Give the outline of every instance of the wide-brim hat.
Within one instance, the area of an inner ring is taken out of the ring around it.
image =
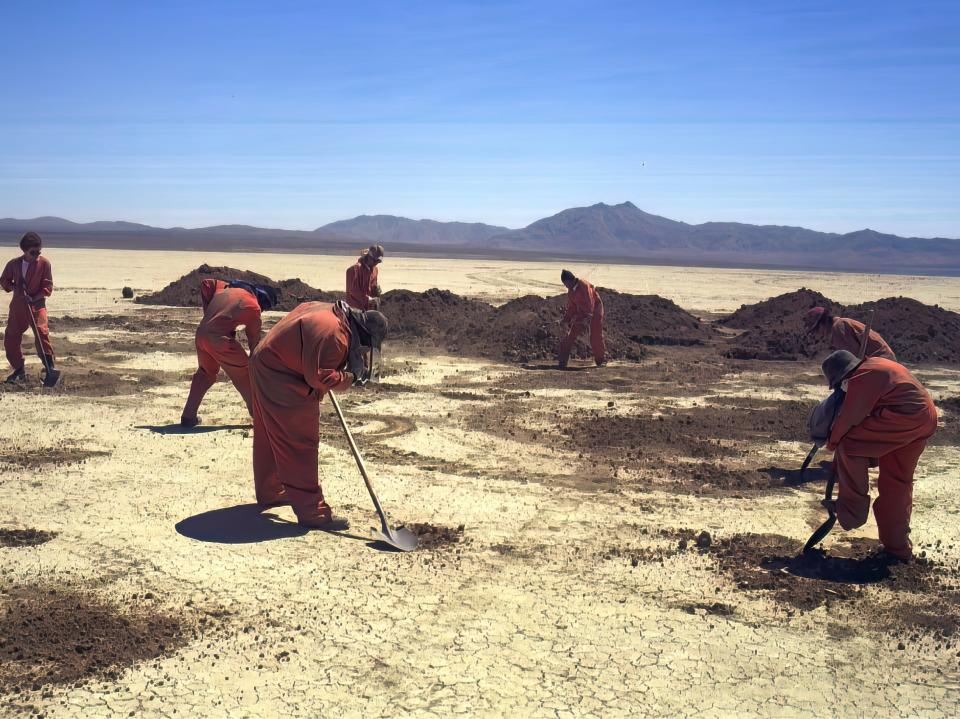
[[[826,314],[826,308],[817,306],[811,309],[804,315],[803,321],[806,333],[808,334],[814,331],[819,325]]]
[[[852,373],[863,362],[850,352],[845,350],[839,350],[829,354],[822,364],[822,371],[828,382],[831,389],[836,389],[848,375]]]

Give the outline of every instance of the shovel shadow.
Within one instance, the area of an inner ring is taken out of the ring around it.
[[[820,551],[814,551],[809,553],[788,557],[778,557],[768,558],[761,562],[761,567],[770,571],[785,571],[798,577],[841,584],[861,585],[878,583],[891,578],[891,567],[895,560],[879,555],[856,558],[833,556]]]
[[[766,474],[772,479],[781,481],[784,486],[792,487],[815,483],[825,483],[829,477],[832,461],[824,460],[816,466],[808,467],[802,477],[800,468],[788,469],[777,467],[768,467],[757,470]]]
[[[140,425],[133,428],[146,430],[163,435],[173,435],[202,434],[219,431],[242,430],[252,429],[252,425],[246,424],[210,425],[199,425],[192,427],[185,427],[178,423],[166,425]]]
[[[212,510],[183,519],[175,525],[176,531],[183,536],[197,541],[227,544],[239,544],[252,543],[303,536],[308,533],[309,529],[266,513],[256,502]]]

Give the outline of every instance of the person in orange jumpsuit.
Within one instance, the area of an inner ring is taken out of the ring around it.
[[[575,276],[568,270],[564,269],[561,274],[561,280],[568,290],[566,312],[561,322],[567,324],[569,328],[567,335],[560,342],[558,357],[560,369],[566,369],[570,353],[578,338],[589,328],[592,352],[597,366],[603,366],[605,362],[605,345],[603,337],[604,305],[599,295],[590,283]]]
[[[5,292],[13,292],[4,338],[4,347],[7,359],[14,371],[6,380],[7,383],[17,383],[26,381],[25,362],[21,346],[22,338],[28,327],[34,334],[35,345],[43,360],[46,372],[43,383],[47,386],[54,386],[60,374],[55,368],[55,357],[49,335],[46,298],[52,295],[53,287],[51,263],[42,254],[42,239],[36,232],[26,232],[18,243],[23,254],[8,262],[0,275],[0,285]]]
[[[371,245],[368,249],[364,250],[358,260],[346,270],[346,301],[352,307],[362,311],[379,309],[381,291],[378,282],[378,266],[382,261],[384,250],[381,245]]]
[[[808,311],[804,318],[806,333],[822,337],[829,337],[829,345],[832,350],[845,350],[855,355],[859,355],[863,334],[866,328],[864,324],[852,319],[832,316],[825,307],[815,307]],[[896,355],[880,334],[871,329],[867,343],[865,357],[883,357],[896,362]]]
[[[931,396],[916,378],[902,365],[888,359],[876,357],[859,360],[850,352],[840,350],[829,355],[821,367],[833,390],[839,387],[845,391],[846,396],[831,429],[827,447],[835,451],[834,466],[839,484],[838,497],[834,505],[838,521],[847,530],[862,526],[867,520],[870,503],[868,468],[875,460],[879,465],[878,496],[873,506],[881,543],[889,554],[906,561],[912,558],[912,545],[909,538],[914,472],[927,441],[937,428],[937,413]]]
[[[379,350],[387,330],[387,319],[377,311],[359,311],[342,302],[335,303],[307,302],[299,305],[272,328],[253,352],[250,361],[254,425],[253,464],[256,501],[265,506],[290,503],[301,525],[320,528],[330,526],[333,521],[332,510],[325,501],[319,481],[318,462],[320,403],[329,390],[344,391],[356,384],[364,384],[370,377],[375,365],[371,355]]]
[[[205,279],[201,282],[200,290],[204,315],[196,331],[195,340],[198,358],[198,368],[193,377],[188,397],[181,415],[181,425],[187,427],[197,426],[201,421],[197,414],[204,396],[216,381],[220,369],[223,368],[252,414],[252,405],[247,354],[235,336],[237,328],[243,325],[251,352],[261,340],[261,312],[276,306],[277,293],[272,287],[254,285],[241,281],[228,282],[223,280]]]

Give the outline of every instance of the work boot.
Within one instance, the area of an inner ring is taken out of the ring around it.
[[[201,424],[203,422],[199,416],[187,417],[182,414],[180,421],[181,427],[188,428],[192,428]]]
[[[263,507],[273,507],[291,504],[286,491],[282,484],[277,491],[265,492],[263,496],[257,495],[257,504]]]
[[[332,509],[327,505],[325,501],[321,500],[317,505],[307,508],[300,508],[294,507],[294,509],[299,525],[313,529],[330,530],[340,530],[349,528],[349,523],[345,520],[333,517]]]
[[[5,384],[14,384],[26,382],[27,378],[26,375],[25,368],[26,367],[22,366],[16,370],[5,379]]]

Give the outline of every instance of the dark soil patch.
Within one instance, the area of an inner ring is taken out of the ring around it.
[[[405,526],[419,538],[419,548],[428,550],[445,548],[460,543],[463,539],[465,527],[461,524],[456,528],[426,523],[412,523]]]
[[[948,412],[960,415],[960,397],[955,396],[941,399],[937,401],[936,404],[943,409],[947,410]]]
[[[925,633],[950,638],[960,629],[960,594],[956,586],[957,571],[922,557],[906,564],[893,560],[879,549],[876,542],[860,539],[836,542],[828,551],[820,550],[807,554],[802,553],[802,541],[772,534],[738,534],[721,540],[713,545],[711,552],[721,570],[733,580],[741,590],[768,592],[777,603],[791,610],[808,611],[821,607],[853,602],[863,602],[858,612],[869,616],[869,620],[877,629],[887,625],[903,634],[919,637]],[[896,593],[886,601],[874,594],[867,595],[865,588],[871,586],[882,587]]]
[[[56,332],[71,330],[118,330],[134,333],[158,333],[162,335],[178,332],[193,334],[198,320],[189,318],[172,316],[159,311],[151,311],[150,315],[146,311],[133,315],[100,315],[89,317],[76,317],[68,315],[51,317],[49,321],[51,331]]]
[[[743,334],[729,341],[723,355],[737,359],[782,360],[801,360],[824,356],[829,350],[825,340],[805,335],[802,319],[806,312],[814,306],[825,306],[835,315],[865,321],[872,311],[872,328],[883,336],[902,362],[919,363],[960,364],[960,314],[904,297],[891,298],[845,307],[812,290],[802,289],[750,305],[745,305],[731,315],[717,322],[725,327],[747,330]]]
[[[705,530],[699,531],[687,528],[674,529],[666,528],[653,531],[646,527],[639,527],[638,533],[647,537],[650,543],[639,546],[633,544],[612,546],[603,551],[602,555],[605,560],[628,560],[633,568],[643,564],[657,563],[663,564],[665,559],[687,552],[695,552],[704,553],[709,549],[713,541],[710,533]]]
[[[684,610],[691,614],[703,613],[708,615],[729,617],[735,614],[735,607],[721,602],[696,602],[683,605]]]
[[[136,369],[113,369],[109,371],[97,369],[91,370],[78,368],[64,368],[64,373],[59,388],[65,394],[88,397],[128,396],[154,388],[182,382],[188,383],[189,379],[182,377],[180,373]],[[185,384],[185,391],[189,385]]]
[[[37,546],[45,543],[58,536],[58,532],[53,532],[34,529],[16,529],[0,528],[0,546],[7,547],[24,547]]]
[[[0,694],[13,694],[30,690],[37,691],[48,685],[80,683],[93,678],[117,679],[122,670],[137,663],[172,653],[188,641],[190,634],[182,615],[158,611],[147,600],[126,600],[122,610],[95,594],[81,589],[20,586],[7,590],[0,598]]]
[[[58,467],[85,464],[89,458],[110,454],[104,451],[80,448],[65,441],[55,445],[44,447],[28,447],[16,445],[7,445],[0,449],[0,464],[14,466],[33,471],[40,471],[45,467],[51,465]]]
[[[344,297],[344,292],[327,292],[311,287],[303,282],[299,278],[276,281],[266,276],[251,272],[223,266],[214,267],[204,264],[168,285],[160,291],[135,298],[135,302],[145,304],[175,306],[201,306],[200,282],[206,279],[241,280],[255,284],[268,285],[277,290],[279,298],[276,310],[290,311],[300,303],[310,301],[333,302]]]

